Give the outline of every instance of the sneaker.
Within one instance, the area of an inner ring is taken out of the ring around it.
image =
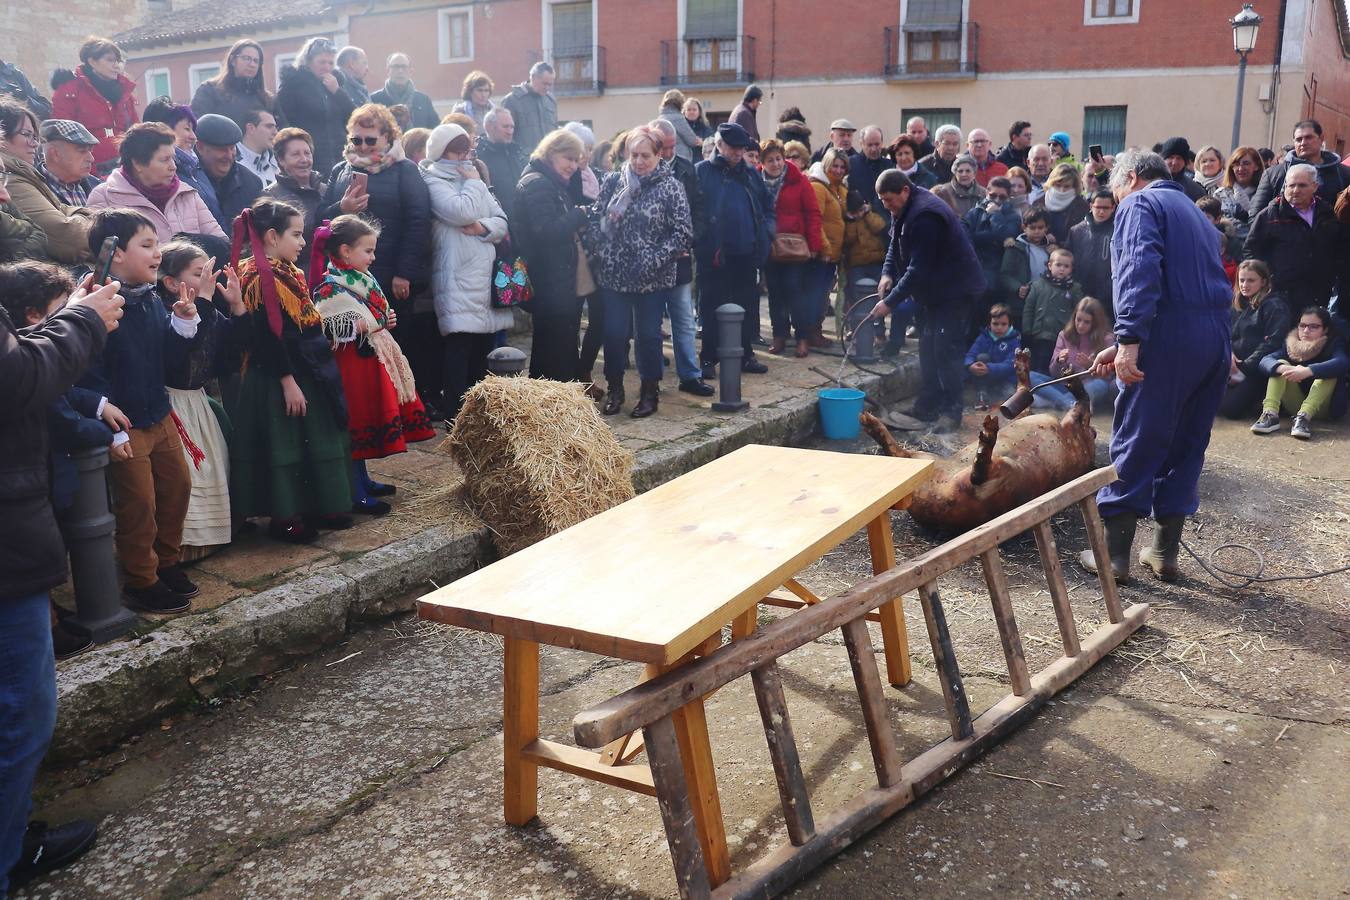
[[[741,367],[742,373],[757,374],[764,374],[768,372],[768,367],[751,355],[743,360]]]
[[[1292,437],[1303,440],[1310,440],[1312,436],[1308,416],[1304,413],[1299,412],[1294,417],[1290,432]]]
[[[85,820],[75,820],[51,829],[44,822],[36,821],[30,822],[22,840],[22,850],[18,861],[8,873],[9,889],[13,890],[32,880],[69,865],[93,847],[97,837],[97,825]]]
[[[1263,411],[1261,415],[1255,423],[1253,423],[1250,429],[1253,433],[1260,434],[1270,434],[1279,430],[1280,424],[1279,416],[1278,412],[1270,411]]]
[[[712,396],[716,393],[714,388],[702,380],[697,378],[692,378],[680,381],[678,387],[678,391],[689,393],[696,396],[707,397]]]
[[[191,606],[191,601],[177,595],[162,581],[156,581],[152,586],[141,588],[127,586],[124,590],[129,606],[140,611],[155,614],[169,614],[187,611]]]
[[[177,565],[160,569],[157,574],[161,582],[167,586],[176,595],[184,599],[189,599],[199,594],[199,589]]]
[[[58,622],[52,629],[52,636],[55,659],[60,660],[69,659],[92,648],[95,643],[87,636],[68,629],[64,623]]]

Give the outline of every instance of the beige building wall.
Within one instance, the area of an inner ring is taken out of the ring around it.
[[[781,109],[798,105],[813,131],[813,146],[828,140],[828,122],[843,116],[858,125],[879,124],[888,140],[902,128],[901,110],[916,108],[961,108],[963,130],[981,126],[990,132],[997,147],[1006,140],[1007,127],[1015,118],[1031,121],[1038,142],[1059,129],[1070,133],[1075,154],[1081,155],[1084,106],[1127,106],[1126,144],[1150,145],[1172,135],[1185,135],[1194,149],[1210,143],[1227,152],[1231,136],[1237,73],[1236,66],[1210,69],[1060,74],[1020,73],[985,75],[974,81],[932,82],[779,82],[772,87],[762,84],[767,94],[757,116],[762,138],[773,135]],[[1242,142],[1261,146],[1286,144],[1300,113],[1300,78],[1287,67],[1276,104],[1259,101],[1261,86],[1271,81],[1269,68],[1248,69],[1243,107]],[[657,115],[663,88],[610,90],[600,97],[564,97],[559,100],[560,119],[591,119],[600,139]],[[706,109],[728,111],[740,100],[740,90],[702,92],[693,87],[685,93],[702,98]]]

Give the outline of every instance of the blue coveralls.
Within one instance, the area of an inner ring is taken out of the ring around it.
[[[1116,215],[1112,248],[1116,296],[1115,335],[1139,339],[1139,366],[1145,380],[1129,387],[1118,381],[1110,453],[1120,479],[1100,490],[1097,499],[1103,517],[1129,512],[1141,517],[1190,516],[1198,508],[1198,483],[1212,426],[1226,387],[1231,360],[1229,318],[1231,290],[1214,245],[1213,226],[1176,183],[1159,180],[1125,198]]]

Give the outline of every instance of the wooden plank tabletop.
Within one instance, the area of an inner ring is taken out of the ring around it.
[[[420,617],[477,630],[636,661],[670,665],[723,625],[907,495],[930,474],[932,462],[751,444],[424,596],[417,602]]]

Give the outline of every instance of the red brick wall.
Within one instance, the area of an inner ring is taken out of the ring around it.
[[[227,40],[218,48],[168,54],[147,59],[132,59],[126,66],[126,75],[136,82],[139,108],[143,109],[147,100],[144,73],[150,69],[169,68],[173,99],[183,103],[191,102],[190,66],[201,63],[221,63],[234,40]],[[278,40],[258,40],[265,54],[264,77],[267,88],[275,94],[278,87],[275,62],[277,54],[295,53],[304,40],[291,37]],[[143,51],[131,50],[130,55],[154,51]]]
[[[1308,72],[1304,79],[1303,101],[1300,116],[1316,118],[1323,127],[1326,148],[1345,154],[1350,149],[1350,61],[1344,56],[1338,35],[1334,4],[1342,0],[1314,0],[1312,11],[1308,19],[1308,32],[1305,36],[1305,66]],[[1290,135],[1277,135],[1277,141],[1287,142]]]

